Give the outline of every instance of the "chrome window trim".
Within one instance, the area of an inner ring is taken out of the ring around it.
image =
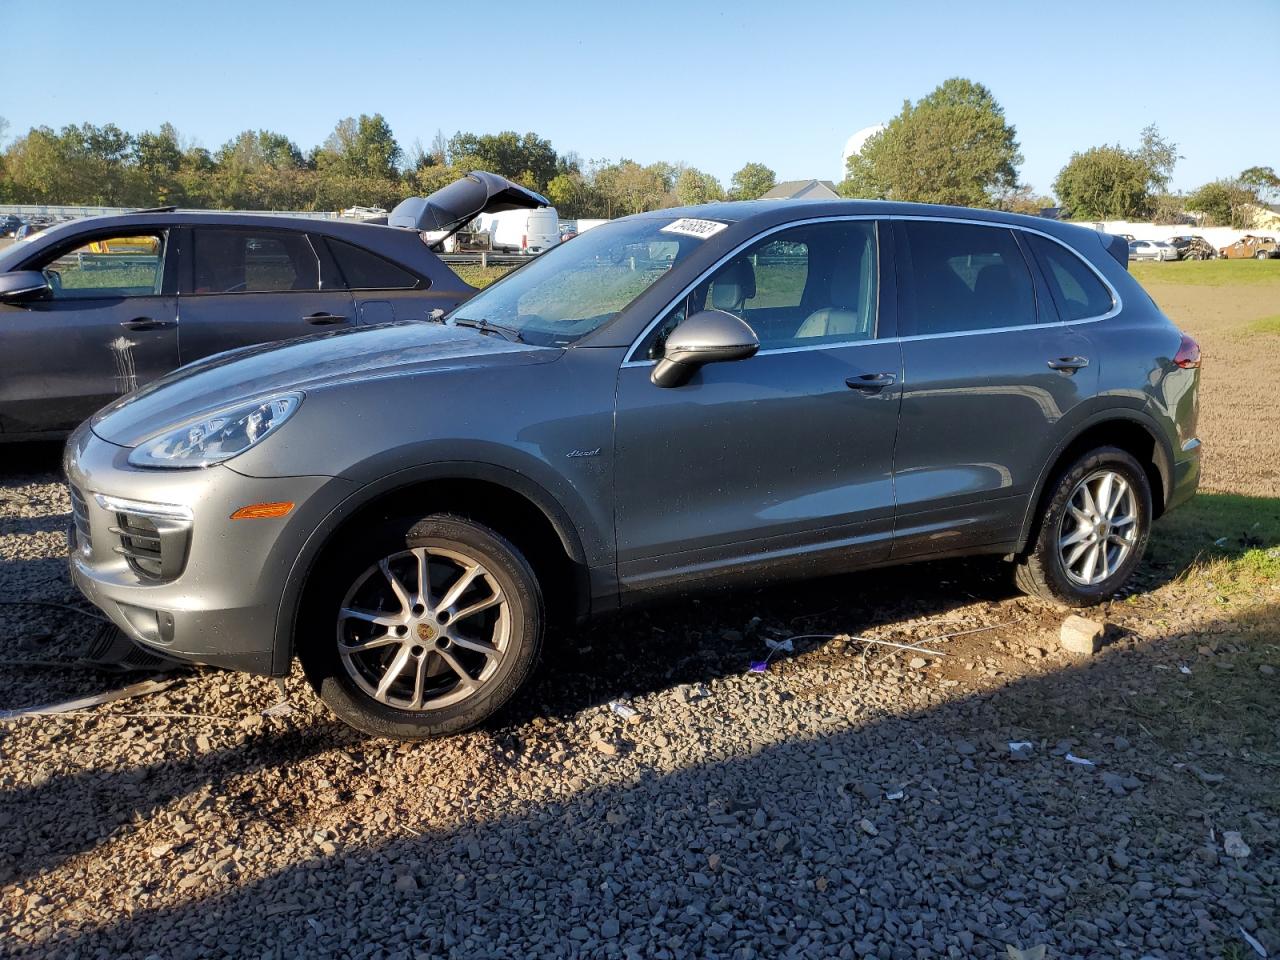
[[[792,221],[771,228],[744,241],[705,270],[690,284],[664,306],[633,342],[622,364],[621,368],[653,366],[658,361],[651,359],[634,359],[636,351],[652,331],[671,309],[724,264],[756,242],[782,230],[819,223],[869,220],[886,222],[899,221],[925,221],[957,223],[1020,231],[1042,237],[1057,244],[1086,265],[1110,293],[1113,301],[1112,309],[1104,314],[1072,320],[1060,320],[1056,323],[1040,323],[915,335],[834,342],[783,348],[762,349],[755,356],[849,347],[875,343],[915,341],[1039,329],[1051,326],[1070,326],[1103,321],[1118,315],[1124,307],[1119,292],[1092,262],[1059,238],[1028,226],[959,217],[902,214],[894,215],[861,214],[857,215],[829,216]],[[877,290],[877,327],[880,294]]]

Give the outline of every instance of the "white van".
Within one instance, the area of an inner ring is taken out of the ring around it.
[[[533,209],[520,209],[480,215],[480,228],[489,234],[492,249],[498,251],[509,251],[533,254],[544,252],[560,242],[558,213],[552,206]]]

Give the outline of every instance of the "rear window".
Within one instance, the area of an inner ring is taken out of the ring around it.
[[[1112,294],[1090,267],[1077,256],[1058,243],[1036,235],[1028,235],[1032,245],[1045,267],[1046,277],[1062,311],[1064,320],[1078,320],[1105,315],[1114,307]]]
[[[904,221],[910,280],[904,296],[903,336],[951,333],[1036,324],[1038,320],[1033,285],[1028,265],[1011,230],[1004,228],[938,221]]]
[[[265,232],[231,229],[198,228],[193,232],[192,287],[194,294],[209,294],[300,291],[316,291],[320,285],[320,267],[318,259],[305,233]]]
[[[371,252],[339,240],[327,238],[329,247],[348,288],[353,290],[390,289],[413,289],[427,286],[426,282],[419,283],[419,278],[403,268]]]

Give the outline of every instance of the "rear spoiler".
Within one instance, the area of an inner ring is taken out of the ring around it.
[[[1128,270],[1129,248],[1128,242],[1124,237],[1100,232],[1099,238],[1103,246],[1112,257],[1124,268]]]

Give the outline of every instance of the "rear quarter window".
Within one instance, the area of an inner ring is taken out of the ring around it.
[[[377,255],[354,245],[331,238],[325,239],[349,290],[365,290],[412,289],[429,286],[427,282],[399,266]]]
[[[1088,265],[1078,256],[1060,244],[1037,235],[1027,234],[1032,246],[1045,268],[1044,273],[1066,321],[1079,320],[1106,315],[1113,309],[1114,301],[1111,292]]]

